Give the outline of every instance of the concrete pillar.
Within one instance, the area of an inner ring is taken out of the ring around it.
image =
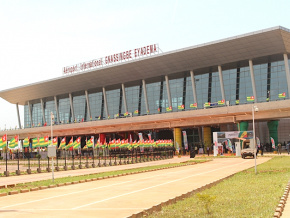
[[[28,100],[28,109],[30,120],[31,128],[33,125],[32,112],[31,110],[30,103]]]
[[[272,121],[268,121],[267,124],[269,131],[269,137],[272,137],[273,138],[275,142],[275,146],[279,145],[278,144],[278,125],[279,121],[278,120],[274,120]],[[269,140],[270,142],[270,139]],[[272,146],[271,147],[272,149]]]
[[[178,149],[178,147],[181,154],[182,146],[182,137],[181,128],[174,128],[174,145],[176,149]]]
[[[170,89],[168,76],[165,76],[166,86],[167,88],[168,102],[169,107],[172,107],[172,103]]]
[[[89,118],[90,121],[92,118],[91,114],[90,105],[89,99],[88,92],[89,91],[85,90],[86,101],[87,105],[87,111]]]
[[[254,101],[256,104],[258,99],[257,98],[256,87],[254,73],[253,64],[252,60],[249,60],[249,64],[251,79],[252,85],[253,95],[255,99]]]
[[[191,79],[193,93],[194,103],[197,103],[196,86],[195,85],[194,72],[192,71],[190,71]]]
[[[128,112],[127,102],[126,97],[125,87],[123,83],[122,84],[122,89],[123,97],[123,101],[125,109],[125,112]]]
[[[107,117],[109,120],[110,117],[108,109],[107,100],[105,87],[103,87],[103,92],[104,100],[104,104]]]
[[[59,110],[57,101],[57,97],[55,96],[54,95],[54,99],[56,114],[58,123],[60,124],[61,123],[59,114]]]
[[[18,103],[16,103],[16,107],[18,120],[19,129],[21,129],[21,121],[20,116]]]
[[[41,107],[43,120],[43,124],[47,123],[46,122],[45,115],[44,104],[43,99],[39,99],[41,100]]]
[[[146,113],[149,114],[149,107],[147,93],[146,83],[145,80],[142,80],[142,83],[144,95],[146,109]]]
[[[226,100],[225,97],[224,85],[223,80],[222,70],[221,66],[218,66],[219,77],[221,90],[222,99]]]
[[[211,147],[212,142],[212,138],[211,127],[203,127],[203,142],[205,147]]]
[[[287,82],[288,88],[288,98],[290,94],[290,75],[289,68],[288,57],[286,53],[283,55],[284,57],[285,70]]]
[[[72,114],[73,122],[75,122],[75,118],[73,104],[73,100],[72,95],[73,94],[69,93],[70,105]]]

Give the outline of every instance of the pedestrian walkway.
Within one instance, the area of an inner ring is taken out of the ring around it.
[[[106,172],[113,171],[131,169],[142,167],[160,165],[164,164],[177,163],[184,162],[190,160],[189,156],[183,156],[179,158],[175,156],[174,158],[170,159],[146,162],[132,164],[122,165],[113,166],[101,167],[92,168],[80,169],[64,171],[55,171],[54,174],[54,178],[59,178],[71,176],[87,175],[90,174]],[[49,173],[42,173],[26,175],[16,176],[4,177],[0,178],[0,186],[12,184],[24,183],[29,182],[44,180],[52,179],[52,174],[51,172]]]

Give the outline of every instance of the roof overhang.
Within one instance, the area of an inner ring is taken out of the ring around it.
[[[82,73],[78,73],[68,76],[64,76],[7,90],[0,91],[0,97],[11,103],[16,104],[23,105],[32,100],[61,95],[69,93],[78,92],[82,90],[88,90],[100,87],[107,87],[113,85],[118,84],[165,75],[168,75],[183,71],[196,70],[208,67],[228,64],[251,59],[255,60],[261,57],[267,57],[279,54],[290,53],[290,30],[282,27],[271,28],[208,43],[163,53],[157,55],[136,60]]]

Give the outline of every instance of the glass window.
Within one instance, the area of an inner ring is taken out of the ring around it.
[[[123,108],[122,107],[122,96],[121,89],[116,89],[114,90],[106,91],[107,101],[109,114],[110,118],[114,118],[114,114],[115,115],[119,113],[125,113],[125,109]]]
[[[183,96],[185,96],[185,93],[183,93],[184,85],[183,86],[184,80],[184,78],[177,78],[179,79],[175,79],[169,80],[169,84],[171,96],[172,106],[172,111],[178,111],[178,106],[183,104]]]
[[[63,123],[69,123],[73,122],[71,111],[70,105],[70,101],[68,97],[66,98],[61,98],[58,100],[59,104],[59,110],[60,122]]]
[[[104,106],[103,99],[103,93],[101,92],[97,92],[95,93],[91,93],[89,94],[90,108],[91,112],[92,120],[98,120],[99,116],[102,117],[103,117]],[[87,120],[90,120],[89,116],[88,118],[87,116]]]

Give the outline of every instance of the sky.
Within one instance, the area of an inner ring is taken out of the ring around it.
[[[52,0],[48,1],[40,0],[0,0],[0,90],[9,89],[62,76],[63,67],[99,58],[108,55],[152,44],[158,43],[161,50],[165,52],[205,43],[276,26],[290,27],[289,11],[290,5],[289,0],[170,0],[112,0],[108,1],[90,0]],[[0,98],[0,130],[14,128],[18,125],[16,106]],[[24,126],[24,107],[20,106],[21,122]]]

